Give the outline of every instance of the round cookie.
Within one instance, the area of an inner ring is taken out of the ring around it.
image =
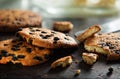
[[[15,64],[18,63],[20,63],[24,66],[29,66],[36,65],[42,63],[43,63],[49,59],[50,54],[50,50],[45,48],[40,47],[36,47],[28,44],[25,42],[15,39],[8,39],[6,40],[0,41],[0,64],[8,64],[6,63],[11,62]]]
[[[18,31],[19,28],[32,27],[36,27],[41,26],[41,19],[40,15],[37,14],[31,11],[23,10],[0,10],[0,32],[14,32]]]
[[[26,39],[27,43],[37,46],[41,47],[50,48],[66,48],[77,47],[78,45],[76,41],[71,37],[63,33],[55,31],[45,28],[39,28],[35,27],[37,28],[24,28],[20,31],[18,31],[17,36],[22,37],[25,41]]]

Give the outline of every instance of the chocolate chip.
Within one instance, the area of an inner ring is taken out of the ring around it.
[[[24,43],[22,42],[18,42],[17,45],[18,46],[22,45]]]
[[[50,56],[48,54],[44,54],[44,58],[47,59],[49,59]]]
[[[12,47],[11,50],[16,51],[20,50],[20,48],[18,47]]]
[[[46,48],[40,47],[38,48],[41,50],[45,49]]]
[[[41,61],[43,61],[42,57],[38,56],[35,56],[33,59]]]
[[[64,39],[69,40],[68,38],[64,37]]]
[[[32,48],[26,48],[26,50],[29,54],[30,52],[31,54]]]
[[[30,44],[32,45],[33,39],[31,38],[30,37],[28,41],[29,43]]]
[[[22,28],[18,28],[18,31],[22,31]]]
[[[33,33],[31,32],[28,33],[31,35],[33,35]]]
[[[33,27],[29,27],[29,29],[33,29]]]
[[[48,33],[44,31],[43,31],[40,33]]]
[[[113,72],[113,68],[111,67],[110,66],[108,70],[110,71],[108,72]]]
[[[38,36],[42,37],[45,36],[41,34]]]
[[[19,38],[19,39],[23,39],[21,35],[18,33],[17,32],[15,36]]]
[[[55,31],[51,31],[51,33],[56,34],[56,32]]]
[[[29,31],[34,32],[36,31],[32,29]]]
[[[120,54],[120,50],[113,50],[116,54]]]
[[[109,70],[108,71],[107,76],[111,76],[113,71],[113,68],[111,67],[107,69]]]
[[[57,41],[60,39],[58,37],[54,37],[54,40]]]
[[[14,56],[16,54],[9,54],[6,56]]]
[[[45,36],[41,34],[39,36],[43,39],[48,39],[50,36],[47,35]]]
[[[6,57],[7,55],[7,51],[5,50],[1,50],[1,55]]]
[[[0,55],[0,61],[2,59],[2,55]]]
[[[15,39],[10,42],[15,43],[18,41]]]
[[[8,46],[8,44],[4,44],[4,46]]]
[[[36,29],[36,31],[40,31],[42,30]]]
[[[18,55],[17,58],[25,58],[25,56],[23,55]]]
[[[14,61],[19,59],[14,55],[13,57],[12,55],[12,60]]]

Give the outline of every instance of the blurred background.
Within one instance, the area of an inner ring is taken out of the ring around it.
[[[63,21],[64,20],[71,21],[78,29],[75,30],[76,31],[82,30],[85,29],[90,26],[94,24],[103,24],[110,21],[120,18],[120,0],[0,0],[0,9],[16,9],[31,10],[38,13],[42,16],[43,20],[42,24],[44,27],[51,28],[52,26],[53,21],[59,20]],[[73,31],[74,33],[74,29]],[[80,27],[77,27],[78,26]]]
[[[120,0],[0,0],[0,9],[27,9],[35,11],[35,12],[39,12],[42,16],[47,17],[59,18],[64,17],[71,18],[92,17],[99,17],[97,16],[103,17],[110,16],[108,17],[119,15],[120,11]]]

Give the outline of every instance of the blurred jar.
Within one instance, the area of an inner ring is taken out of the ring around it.
[[[120,0],[30,0],[31,9],[35,11],[39,11],[44,17],[56,17],[54,18],[63,17],[84,17],[99,16],[110,16],[115,15],[119,13],[120,9],[119,4],[120,6]]]

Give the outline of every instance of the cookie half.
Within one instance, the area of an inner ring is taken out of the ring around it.
[[[22,41],[18,41],[17,39],[8,39],[6,40],[0,41],[0,64],[8,64],[6,63],[11,62],[15,64],[18,63],[20,63],[24,66],[29,66],[36,65],[42,63],[43,63],[48,60],[50,54],[50,50],[48,49],[38,47],[32,46]]]
[[[21,37],[27,41],[27,43],[37,46],[41,47],[50,48],[66,48],[77,47],[78,45],[76,41],[71,37],[63,33],[59,32],[44,28],[39,28],[35,27],[37,28],[24,28],[20,31],[18,31],[17,36]]]
[[[41,26],[41,16],[31,11],[23,10],[0,10],[0,32],[14,32],[18,31],[19,28],[32,27],[36,27]]]
[[[107,60],[116,60],[120,59],[120,34],[118,33],[105,33],[103,34],[97,34],[91,37],[87,38],[84,44],[86,50],[90,52],[96,52],[102,54],[107,55]]]

